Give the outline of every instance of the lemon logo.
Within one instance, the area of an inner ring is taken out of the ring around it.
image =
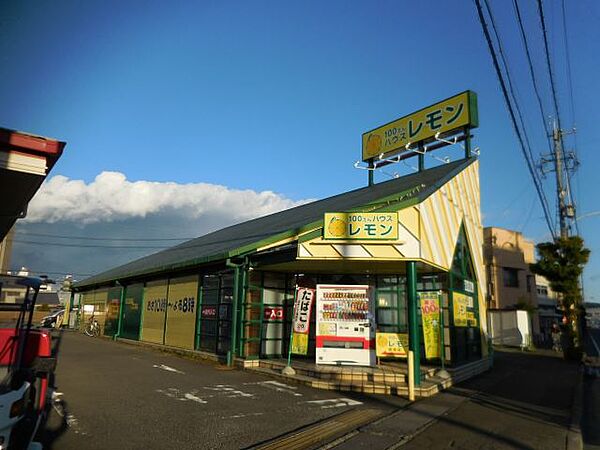
[[[328,230],[331,235],[337,237],[344,237],[346,233],[347,222],[336,217],[333,217],[328,225]]]
[[[382,348],[388,347],[387,346],[387,337],[383,335],[379,334],[379,335],[377,338],[377,345]]]
[[[370,134],[367,140],[367,146],[366,144],[368,154],[379,154],[381,150],[382,144],[382,139],[380,135],[376,134]]]

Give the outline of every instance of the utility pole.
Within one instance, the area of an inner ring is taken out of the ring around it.
[[[565,192],[564,186],[562,152],[562,142],[561,135],[562,131],[558,128],[556,120],[554,120],[553,125],[553,137],[552,135],[554,152],[554,170],[556,174],[556,183],[557,195],[559,210],[560,234],[561,238],[565,238],[568,237],[568,231],[566,219]]]
[[[573,152],[566,153],[563,148],[563,142],[562,138],[564,134],[569,134],[558,128],[557,121],[553,120],[553,127],[552,137],[553,146],[552,153],[542,156],[540,163],[540,169],[544,175],[549,172],[555,172],[556,180],[556,192],[558,204],[558,212],[561,238],[567,238],[571,233],[571,223],[575,218],[575,207],[571,202],[571,196],[569,190],[569,185],[564,178],[567,171],[574,171],[578,164],[576,156]]]

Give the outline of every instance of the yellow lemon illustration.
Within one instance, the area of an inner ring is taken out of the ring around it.
[[[332,236],[341,237],[345,236],[346,232],[347,223],[339,218],[333,217],[328,225],[328,231]]]
[[[367,145],[367,153],[370,154],[376,154],[380,153],[382,145],[382,139],[380,135],[376,134],[372,134],[368,136]]]

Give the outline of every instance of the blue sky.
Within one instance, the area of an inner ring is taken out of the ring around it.
[[[347,1],[316,2],[236,2],[60,1],[5,1],[0,7],[0,125],[65,140],[68,147],[52,173],[87,186],[103,171],[121,172],[128,182],[222,185],[231,191],[275,192],[280,207],[308,199],[321,198],[365,185],[366,173],[352,167],[360,155],[361,133],[468,88],[478,93],[480,126],[475,132],[475,145],[480,146],[483,224],[520,230],[537,242],[549,236],[506,110],[472,1],[424,2],[369,2]],[[600,210],[596,174],[600,161],[597,150],[598,90],[600,5],[590,0],[566,2],[575,110],[573,116],[568,96],[560,1],[545,1],[552,57],[556,73],[563,128],[577,126],[577,148],[582,165],[573,181],[580,215]],[[184,204],[178,206],[178,222],[166,222],[151,211],[127,218],[118,215],[86,225],[70,216],[26,225],[24,230],[78,233],[82,236],[113,236],[192,237],[246,217],[218,210],[217,219],[192,213],[187,218]],[[492,5],[535,155],[548,151],[511,2],[492,1]],[[123,251],[95,263],[92,256],[56,254],[56,246],[52,264],[57,271],[95,272],[137,256],[149,250]],[[594,255],[586,273],[586,288],[592,300],[600,301],[600,257],[599,216],[589,216],[580,222],[582,234]],[[552,109],[541,44],[541,33],[534,2],[522,2],[521,7],[529,37],[534,45],[534,59],[546,111]],[[34,266],[32,244],[16,244],[16,263]],[[245,207],[263,213],[264,199],[257,194]],[[80,206],[97,219],[107,213],[105,209],[92,210],[93,202]],[[551,175],[544,183],[550,196],[554,185]],[[441,150],[439,156],[459,154]],[[569,146],[575,143],[573,136],[566,138]]]

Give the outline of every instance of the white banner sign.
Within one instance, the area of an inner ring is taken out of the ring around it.
[[[297,333],[307,334],[309,331],[310,316],[312,304],[315,297],[315,289],[297,287],[296,304],[294,310],[293,327],[293,331]]]

